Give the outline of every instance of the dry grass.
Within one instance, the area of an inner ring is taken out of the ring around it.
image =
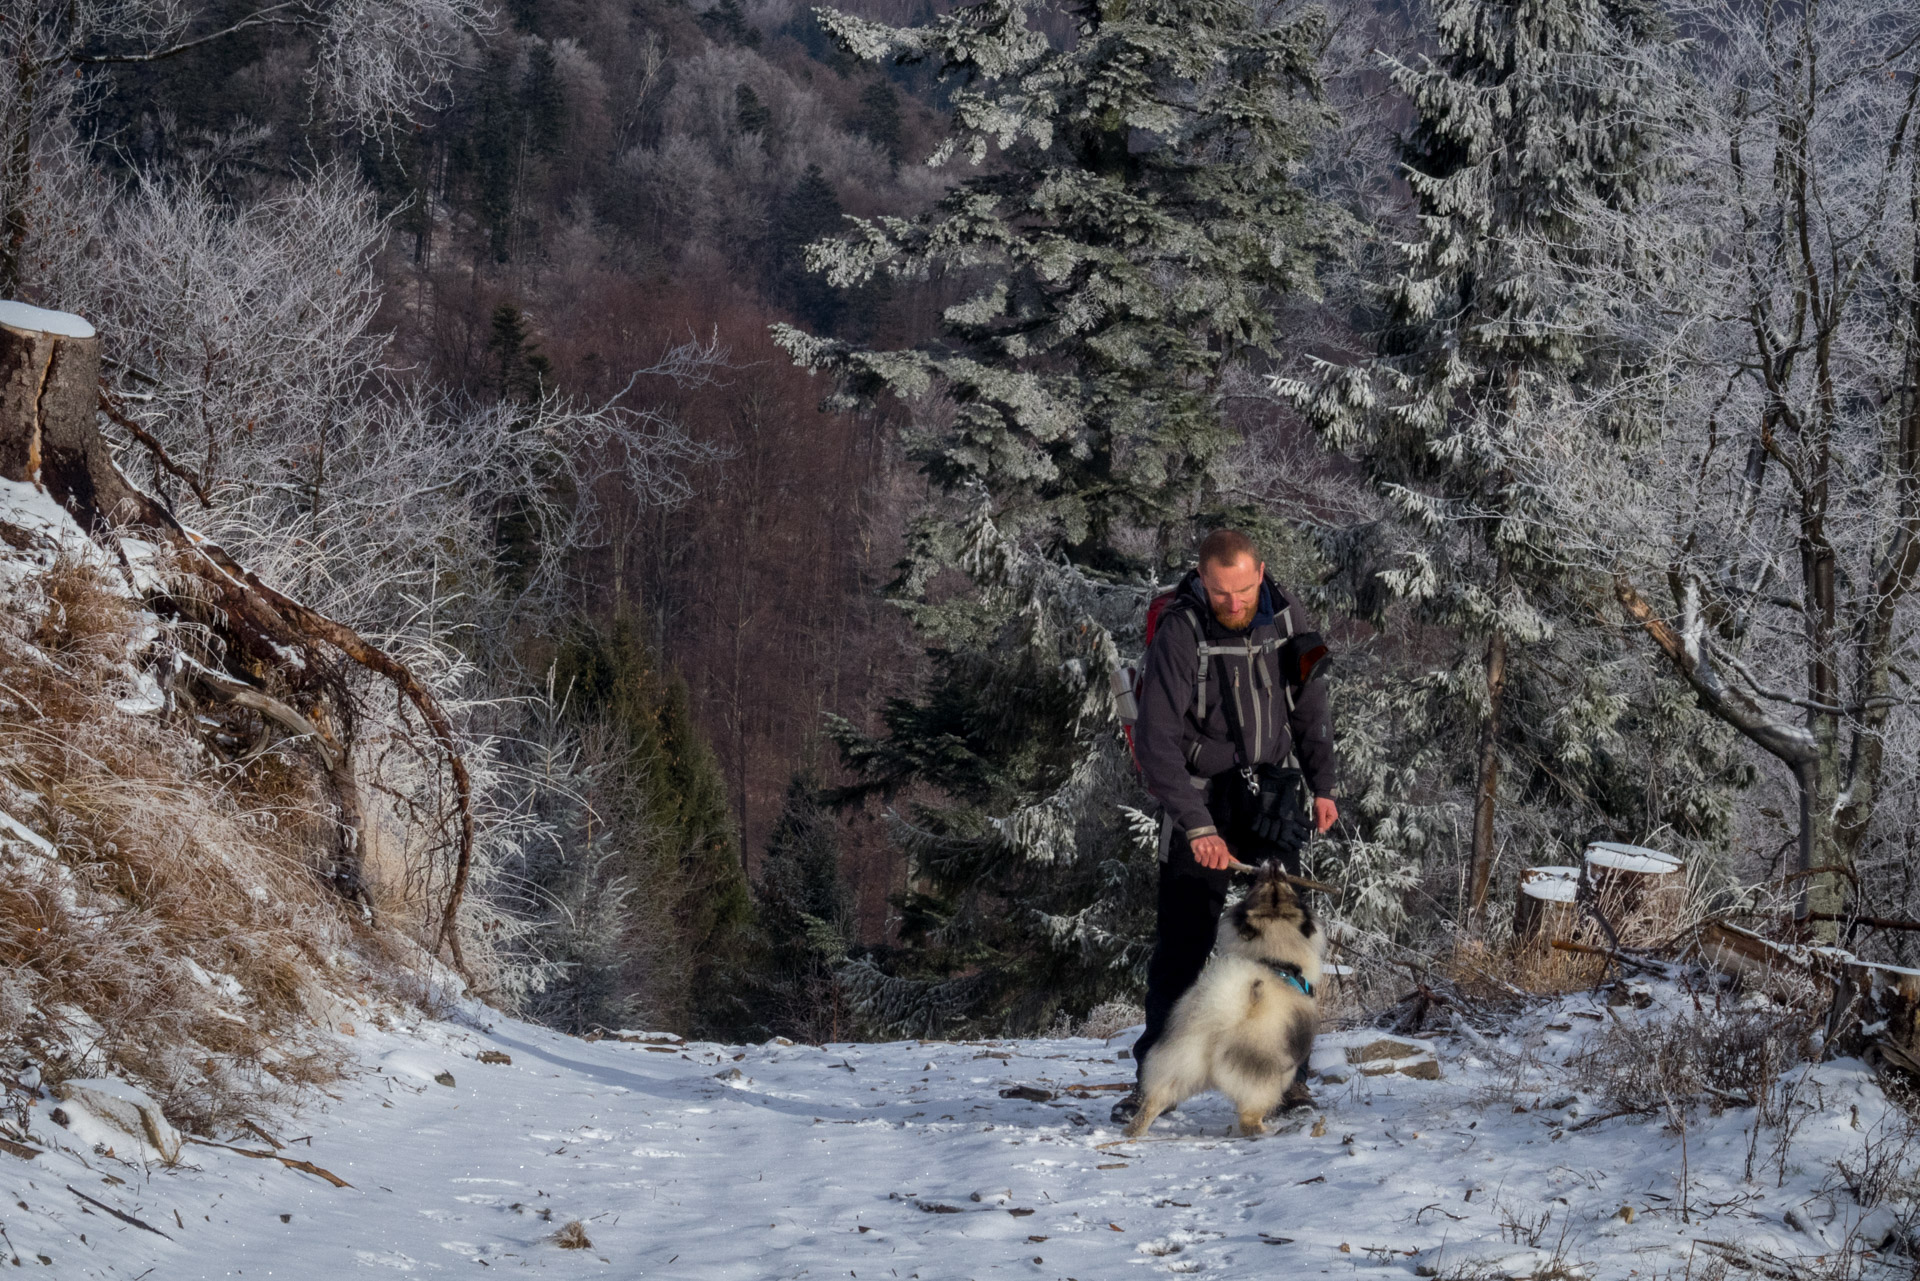
[[[51,1078],[117,1073],[146,1085],[178,1124],[205,1132],[337,1070],[336,1038],[316,1025],[316,1015],[336,1007],[324,989],[348,990],[378,976],[378,941],[351,926],[314,873],[331,842],[329,819],[314,773],[302,760],[270,751],[242,769],[215,760],[185,728],[157,714],[129,714],[114,705],[133,692],[130,662],[154,626],[96,568],[64,563],[0,596],[0,809],[28,831],[0,821],[0,955],[9,967],[0,979],[0,1042],[23,1049]]]

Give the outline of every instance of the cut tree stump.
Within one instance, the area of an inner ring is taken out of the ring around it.
[[[1687,883],[1684,868],[1679,858],[1651,848],[1608,842],[1593,842],[1587,846],[1583,864],[1595,905],[1618,934],[1617,944],[1627,946],[1669,942],[1679,930],[1686,904]]]
[[[158,504],[125,480],[113,463],[110,447],[96,427],[102,345],[92,326],[81,317],[0,300],[0,477],[36,485],[74,515],[89,533],[114,523],[158,526],[166,519]]]
[[[1580,869],[1576,867],[1547,866],[1523,869],[1520,875],[1515,907],[1514,936],[1516,944],[1522,946],[1542,945],[1552,939],[1570,937],[1578,918],[1577,894]]]

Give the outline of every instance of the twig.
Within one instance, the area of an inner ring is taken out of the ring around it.
[[[121,1211],[80,1191],[69,1184],[66,1189],[82,1200],[105,1211],[114,1217],[131,1225],[161,1236],[171,1241],[172,1237],[138,1218]]]
[[[1610,1112],[1583,1120],[1567,1128],[1569,1132],[1576,1132],[1622,1116],[1647,1114],[1655,1109],[1640,1107],[1631,1107]]]
[[[186,1142],[218,1148],[256,1159],[268,1159],[277,1160],[287,1167],[314,1175],[339,1188],[352,1188],[351,1184],[325,1169],[309,1161],[285,1156],[275,1152],[261,1152],[184,1135]]]

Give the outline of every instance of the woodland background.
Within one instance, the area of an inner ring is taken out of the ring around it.
[[[88,315],[108,338],[114,392],[174,464],[120,436],[127,471],[286,589],[409,654],[458,710],[482,786],[484,871],[471,915],[497,998],[570,1030],[629,1025],[809,1037],[1044,1028],[1137,995],[1150,935],[1153,846],[1107,695],[1107,670],[1138,651],[1145,603],[1213,523],[1245,525],[1335,638],[1343,823],[1313,856],[1355,926],[1394,944],[1502,933],[1505,886],[1604,835],[1681,853],[1705,904],[1852,934],[1866,953],[1907,961],[1911,934],[1859,931],[1858,915],[1912,916],[1920,741],[1911,713],[1912,583],[1920,553],[1920,181],[1913,159],[1920,19],[1895,3],[1194,4],[847,3],[838,17],[780,1],[559,0],[29,4],[3,19],[7,295]],[[366,693],[361,750],[393,796],[383,874],[402,882],[433,857],[431,786],[386,763],[376,694]]]

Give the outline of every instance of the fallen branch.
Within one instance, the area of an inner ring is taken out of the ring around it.
[[[1559,939],[1551,940],[1551,947],[1568,952],[1606,957],[1619,963],[1645,972],[1665,976],[1668,968],[1662,963],[1640,959],[1618,949],[1600,947]]]
[[[1577,1132],[1602,1123],[1608,1120],[1630,1115],[1645,1115],[1656,1109],[1640,1107],[1632,1107],[1617,1110],[1583,1120],[1567,1128],[1569,1132]]]
[[[329,1171],[309,1161],[286,1156],[270,1151],[257,1151],[183,1135],[185,1142],[222,1149],[252,1158],[277,1160],[287,1167],[317,1176],[339,1188],[352,1188],[351,1184]]]
[[[407,666],[366,641],[358,633],[271,588],[217,545],[192,535],[190,545],[232,583],[257,595],[294,629],[334,646],[355,662],[391,681],[420,714],[447,756],[459,806],[459,832],[456,868],[433,951],[446,945],[457,969],[471,982],[454,925],[470,875],[475,836],[470,775],[443,710]]]
[[[1808,911],[1803,919],[1865,925],[1875,928],[1914,931],[1920,931],[1920,921],[1841,913]]]
[[[138,1218],[117,1209],[80,1191],[68,1183],[67,1189],[83,1201],[95,1206],[116,1218],[131,1225],[163,1237],[171,1241],[172,1237]]]

